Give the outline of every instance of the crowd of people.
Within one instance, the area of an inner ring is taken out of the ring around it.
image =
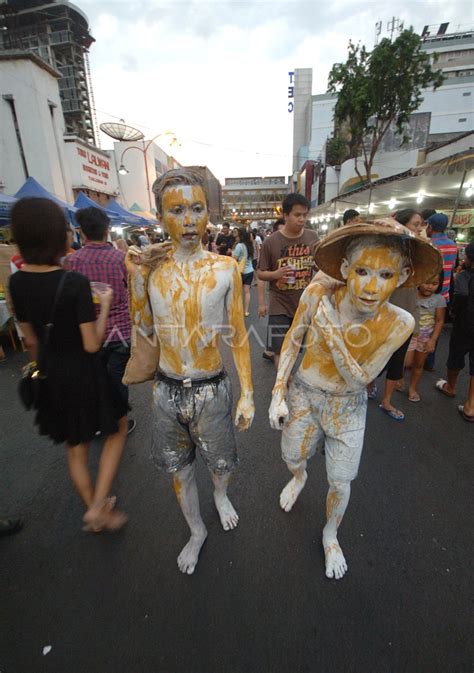
[[[29,198],[19,200],[12,209],[12,231],[19,253],[13,256],[9,291],[19,332],[44,383],[34,419],[40,434],[66,445],[70,479],[85,505],[84,530],[94,532],[119,530],[128,517],[116,507],[116,499],[111,494],[127,435],[135,429],[136,421],[129,416],[129,390],[122,380],[130,357],[133,320],[130,315],[127,252],[143,250],[155,242],[143,234],[132,234],[129,241],[110,234],[110,223],[104,211],[91,207],[76,213],[83,245],[77,245],[61,208],[47,199]],[[457,408],[465,421],[474,423],[474,243],[467,244],[462,259],[453,240],[446,233],[449,219],[442,213],[405,209],[394,214],[394,220],[418,237],[428,237],[443,257],[443,272],[414,288],[400,287],[394,291],[389,302],[407,311],[415,321],[414,333],[392,354],[384,370],[385,382],[379,408],[396,422],[404,420],[405,414],[392,403],[393,394],[407,390],[409,402],[421,402],[418,385],[425,369],[433,370],[437,343],[447,319],[452,322],[446,378],[437,381],[436,388],[444,396],[455,397],[458,377],[468,354],[470,380],[467,400]],[[319,236],[306,226],[309,209],[309,202],[300,194],[288,194],[282,204],[282,219],[275,222],[272,232],[223,225],[217,237],[208,229],[202,243],[209,252],[236,260],[242,283],[244,317],[250,316],[251,288],[258,285],[258,317],[268,316],[267,347],[262,356],[278,368],[281,349],[305,289],[310,285],[317,269],[313,255]],[[97,477],[94,484],[88,464],[89,446],[97,435],[104,438]],[[18,520],[1,519],[0,534],[16,532],[21,526]],[[345,211],[342,225],[351,227],[362,220],[357,210]],[[366,387],[369,399],[377,398],[377,378]]]

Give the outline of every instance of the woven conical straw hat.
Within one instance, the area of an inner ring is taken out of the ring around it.
[[[401,287],[415,287],[440,274],[442,267],[442,256],[438,249],[427,240],[417,236],[406,227],[391,219],[384,219],[366,223],[359,223],[341,227],[332,232],[315,246],[314,258],[318,268],[328,275],[340,281],[344,281],[340,269],[348,244],[356,238],[365,235],[371,235],[401,238],[405,243],[411,264],[412,273]]]

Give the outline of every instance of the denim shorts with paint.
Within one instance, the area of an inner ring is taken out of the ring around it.
[[[157,379],[153,385],[152,461],[160,468],[169,473],[176,473],[195,461],[196,447],[209,470],[214,474],[221,475],[228,473],[236,467],[238,461],[232,416],[232,390],[229,377],[225,374],[187,386],[164,376],[164,380]]]
[[[326,468],[328,479],[335,481],[349,481],[355,479],[357,475],[363,446],[367,406],[367,390],[345,394],[336,394],[308,386],[296,376],[289,387],[287,399],[289,415],[283,428],[281,445],[283,461],[292,464],[297,464],[312,457],[318,449],[325,449]]]

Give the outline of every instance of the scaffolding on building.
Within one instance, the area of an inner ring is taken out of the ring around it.
[[[59,84],[66,133],[77,136],[94,146],[98,137],[95,113],[91,104],[93,99],[88,58],[88,50],[94,39],[90,33],[87,17],[76,7],[67,2],[52,2],[44,4],[42,0],[7,0],[3,4],[0,17],[2,25],[0,48],[33,52],[60,72],[61,76]]]

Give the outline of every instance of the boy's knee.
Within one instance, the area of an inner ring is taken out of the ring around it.
[[[328,478],[328,481],[330,488],[336,491],[341,494],[346,492],[350,488],[351,480],[336,479]]]

